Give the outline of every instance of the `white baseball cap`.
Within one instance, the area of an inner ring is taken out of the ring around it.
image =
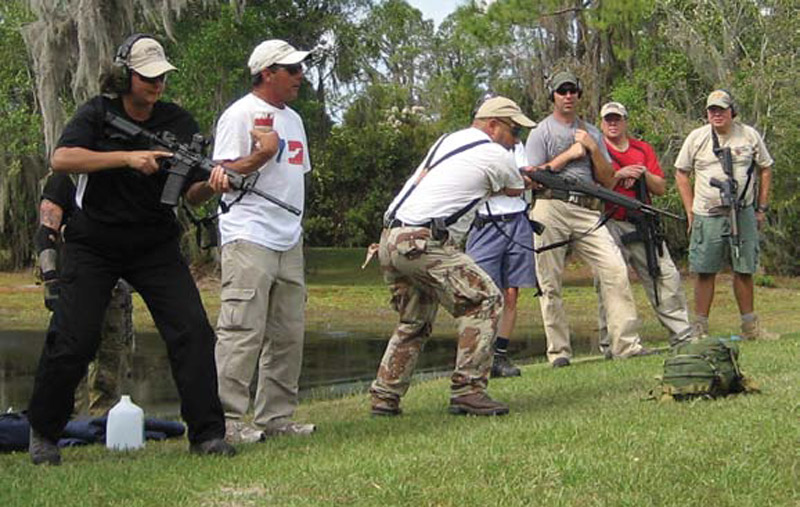
[[[167,61],[164,50],[160,43],[154,39],[149,37],[143,37],[135,42],[131,47],[127,62],[127,67],[140,75],[149,78],[153,78],[161,75],[167,72],[177,70],[174,66]]]
[[[263,70],[273,65],[277,64],[290,65],[299,63],[306,59],[310,52],[308,51],[299,51],[287,42],[279,39],[273,39],[262,42],[255,48],[251,54],[248,62],[248,66],[252,75],[256,75]]]

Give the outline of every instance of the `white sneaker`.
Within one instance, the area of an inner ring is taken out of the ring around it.
[[[237,420],[226,420],[225,427],[226,425],[225,440],[228,444],[251,443],[255,443],[265,440],[265,433],[252,427],[243,421]]]
[[[287,421],[269,425],[264,432],[266,436],[277,436],[281,435],[292,436],[304,436],[312,434],[316,430],[316,426],[313,424],[300,423],[293,421]]]

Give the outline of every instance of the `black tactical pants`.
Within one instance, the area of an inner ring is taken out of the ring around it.
[[[166,345],[173,377],[181,399],[181,414],[188,427],[188,439],[194,443],[224,437],[224,417],[218,395],[214,350],[215,336],[188,268],[179,250],[177,223],[130,227],[108,226],[90,220],[79,213],[67,225],[60,297],[52,317],[38,368],[28,414],[31,425],[40,434],[52,440],[57,439],[71,415],[76,387],[86,373],[88,364],[94,357],[99,344],[103,319],[113,286],[120,277],[128,281],[142,296]]]

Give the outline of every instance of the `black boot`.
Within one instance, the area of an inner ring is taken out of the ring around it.
[[[495,378],[514,377],[521,376],[521,370],[513,364],[509,357],[505,354],[501,354],[496,352],[493,359],[493,363],[491,371],[491,377]]]

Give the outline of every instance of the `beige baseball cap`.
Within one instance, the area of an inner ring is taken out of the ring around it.
[[[262,42],[255,48],[251,54],[248,62],[248,66],[252,75],[256,75],[263,70],[273,65],[277,64],[290,65],[299,63],[306,59],[310,52],[308,51],[299,51],[287,42],[279,39],[273,39]]]
[[[602,106],[600,115],[602,119],[606,116],[612,114],[616,114],[621,116],[627,119],[628,113],[626,107],[622,104],[618,102],[608,102]]]
[[[728,109],[733,103],[732,97],[728,92],[724,90],[719,89],[711,92],[707,98],[706,107],[707,108],[714,106],[719,107],[724,109]]]
[[[504,97],[498,96],[486,100],[478,109],[475,115],[475,119],[496,118],[509,118],[518,125],[523,127],[532,128],[536,126],[536,123],[523,114],[519,106],[513,101]]]
[[[127,67],[142,76],[149,78],[153,78],[161,75],[167,72],[177,70],[174,66],[167,61],[164,50],[160,43],[154,39],[149,37],[143,37],[135,42],[131,47],[127,62]]]

